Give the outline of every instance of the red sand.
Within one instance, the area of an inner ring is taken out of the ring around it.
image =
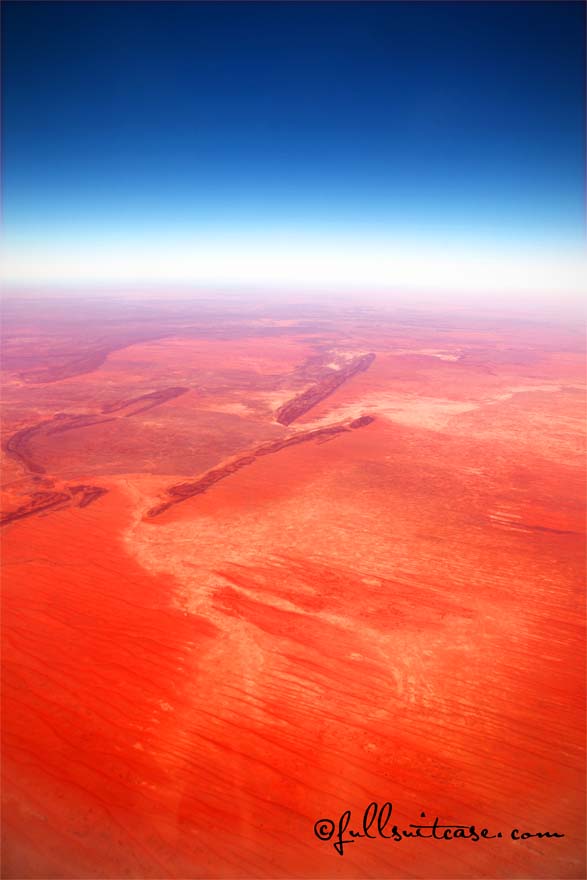
[[[3,630],[4,878],[583,878],[584,860],[583,566],[584,562],[583,354],[573,331],[545,325],[371,313],[271,315],[261,309],[250,314],[148,311],[162,338],[145,342],[145,322],[129,306],[109,344],[112,313],[98,310],[85,335],[48,304],[38,319],[12,314],[4,400],[5,510],[4,551]],[[438,814],[443,824],[476,824],[504,837],[486,841],[360,840],[346,846],[343,858],[313,834],[314,821],[352,809],[354,829],[370,801],[391,801],[400,828]],[[371,351],[376,361],[318,401],[334,370]],[[279,408],[312,387],[318,402],[287,427],[274,420]],[[176,387],[190,389],[145,410],[128,400]],[[224,474],[201,493],[179,498],[175,487],[195,485],[213,468]],[[512,830],[564,832],[565,838],[512,841]],[[78,485],[108,490],[80,506]],[[108,348],[100,365],[79,354]],[[84,417],[69,428],[59,413]],[[40,491],[49,506],[36,513]]]

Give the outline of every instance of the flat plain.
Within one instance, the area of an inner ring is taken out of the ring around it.
[[[570,324],[459,310],[433,311],[370,305],[218,301],[144,300],[10,300],[5,307],[3,350],[3,876],[7,878],[518,878],[584,878],[584,748],[585,356],[581,334]],[[370,801],[393,803],[393,821],[403,828],[439,815],[441,824],[484,827],[504,837],[478,841],[356,839],[340,854],[313,833],[314,822],[352,810],[354,828]],[[557,833],[565,837],[511,840],[513,830]]]

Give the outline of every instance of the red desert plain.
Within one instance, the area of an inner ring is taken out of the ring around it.
[[[5,307],[3,393],[3,876],[9,878],[584,878],[584,377],[583,338],[576,325],[453,309],[445,313],[379,305],[218,301],[9,298]],[[440,826],[473,826],[488,836],[441,839]],[[430,827],[417,838],[402,834],[415,825]]]

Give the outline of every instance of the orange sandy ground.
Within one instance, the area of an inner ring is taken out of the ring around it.
[[[16,509],[36,489],[86,482],[109,490],[86,508],[66,507],[12,521],[4,531],[3,650],[3,877],[11,878],[584,878],[583,622],[584,504],[582,355],[570,330],[513,325],[487,329],[481,322],[452,329],[357,316],[316,329],[280,324],[282,335],[268,340],[243,325],[240,338],[211,339],[195,326],[189,338],[139,342],[111,353],[96,370],[51,382],[28,382],[16,362],[6,371],[5,436],[60,413],[98,412],[102,404],[182,384],[189,392],[137,416],[30,440],[29,452],[46,470],[37,480],[12,456],[5,457],[5,508]],[[357,840],[340,855],[313,835],[314,821],[352,809],[355,829],[366,805],[392,800],[395,820],[404,827],[425,813],[447,824],[474,824],[505,836],[488,841]],[[366,414],[376,417],[372,424],[322,442],[311,440],[263,457],[150,521],[144,514],[175,485],[271,440]],[[308,358],[344,356],[375,351],[376,361],[286,429],[275,424],[270,413],[312,381],[292,372]],[[564,832],[563,839],[511,841],[510,829]]]

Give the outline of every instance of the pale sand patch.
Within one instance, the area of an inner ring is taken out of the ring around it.
[[[311,383],[295,390],[289,389],[277,391],[253,393],[248,395],[251,400],[258,402],[269,409],[275,411],[285,404],[301,394],[313,385]]]
[[[307,430],[357,418],[366,414],[382,417],[399,424],[439,431],[444,429],[454,415],[477,409],[480,404],[472,402],[462,402],[439,398],[404,395],[395,393],[368,394],[356,402],[337,407],[322,418],[303,424]]]
[[[366,349],[362,348],[349,350],[350,349],[329,348],[329,355],[337,359],[338,362],[345,364],[365,355],[371,353],[372,349]]]
[[[461,351],[456,354],[450,351],[445,350],[427,349],[398,349],[389,353],[393,356],[420,355],[432,357],[446,361],[450,361],[454,362],[458,361],[461,355]]]
[[[544,392],[553,392],[562,390],[562,385],[547,384],[549,385],[542,385],[514,386],[507,389],[502,393],[493,396],[486,402],[498,402],[510,399],[516,394],[521,393]]]
[[[199,409],[209,412],[214,412],[230,414],[247,417],[255,414],[255,410],[245,404],[237,402],[221,404],[213,401],[211,401],[208,406],[204,404],[200,404]]]
[[[314,486],[277,503],[262,518],[256,510],[228,510],[211,517],[192,510],[190,519],[157,526],[141,521],[140,510],[124,536],[127,551],[149,572],[174,576],[177,582],[175,605],[185,613],[201,615],[219,627],[223,634],[207,655],[205,663],[212,666],[223,661],[229,650],[240,678],[239,685],[245,694],[258,694],[258,683],[267,659],[266,638],[255,626],[237,616],[227,615],[215,599],[216,590],[226,587],[259,603],[310,619],[318,619],[327,625],[356,635],[357,652],[384,663],[393,683],[389,701],[398,695],[408,702],[416,702],[418,688],[413,672],[423,664],[422,647],[411,634],[398,631],[383,633],[363,622],[358,634],[355,619],[343,602],[333,601],[331,608],[307,609],[296,603],[296,595],[315,593],[320,585],[295,581],[296,589],[289,597],[272,590],[273,582],[279,587],[288,583],[290,564],[283,556],[324,563],[332,560],[361,574],[367,558],[374,577],[385,577],[398,561],[407,561],[407,552],[403,547],[390,554],[385,525],[380,525],[380,533],[373,529],[374,516],[365,510],[366,522],[357,524],[356,504],[337,505],[337,516],[332,518],[332,501],[327,490],[323,496]],[[222,573],[233,568],[261,572],[268,563],[270,567],[269,579],[258,578],[257,584],[238,585]],[[349,538],[349,526],[354,516],[353,534],[359,530],[363,539],[361,546]],[[423,669],[419,678],[421,685],[426,677]],[[319,549],[315,543],[318,532],[321,537]],[[293,532],[285,527],[294,522]]]
[[[427,597],[444,596],[445,579],[439,576],[437,585],[420,585],[419,572],[438,566],[436,545],[423,542],[414,558],[414,536],[423,527],[419,515],[404,516],[397,507],[390,510],[387,496],[382,504],[358,503],[355,496],[338,493],[339,477],[335,471],[266,507],[219,507],[213,516],[199,512],[197,504],[186,510],[186,518],[155,526],[140,519],[141,509],[125,534],[126,549],[147,571],[176,576],[175,605],[185,613],[201,615],[215,624],[223,633],[201,662],[210,668],[223,663],[228,652],[241,679],[239,685],[245,694],[257,694],[265,665],[270,664],[274,644],[252,620],[226,612],[216,593],[224,588],[259,604],[255,613],[262,615],[264,606],[295,614],[297,621],[320,622],[339,631],[343,640],[352,634],[354,659],[364,657],[385,665],[390,683],[390,704],[378,704],[379,711],[389,711],[399,696],[405,703],[428,704],[435,686],[431,670],[438,644],[469,645],[471,622],[449,614],[439,629],[432,633],[396,628],[383,632],[366,617],[357,628],[357,602],[368,612],[371,599],[360,590],[344,585],[345,580],[386,590],[388,577],[408,588],[424,589]],[[320,592],[320,578],[313,574],[313,565],[331,567],[344,575],[340,592],[332,591],[323,607],[313,607],[295,599]],[[477,582],[482,585],[487,573],[471,571],[468,563],[451,553],[450,582],[473,593]],[[239,572],[255,576],[243,583],[238,580]],[[308,565],[297,572],[290,559]],[[494,582],[501,587],[502,576],[497,571]],[[511,574],[502,577],[511,587]]]
[[[455,416],[509,400],[517,393],[544,392],[553,392],[563,390],[561,385],[536,385],[534,386],[512,386],[499,393],[474,401],[456,401],[451,399],[389,392],[365,395],[355,402],[340,406],[330,411],[321,418],[304,424],[305,429],[309,430],[369,414],[388,419],[394,423],[436,431],[445,430]]]

